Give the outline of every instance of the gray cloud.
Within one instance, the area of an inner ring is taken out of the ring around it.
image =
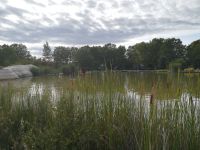
[[[87,4],[89,8],[92,8],[96,7],[97,3],[95,1],[91,0],[89,0]]]
[[[23,13],[29,13],[29,11],[22,9],[7,5],[6,6],[6,7],[2,9],[0,9],[0,17],[4,17],[4,16],[12,14],[13,16],[13,14],[18,16],[21,17],[22,17]]]
[[[26,0],[28,3],[39,6],[44,7],[45,7],[45,5],[33,0]],[[52,3],[51,1],[50,4]]]
[[[27,0],[25,5],[23,7],[18,7],[8,4],[6,0],[0,2],[0,7],[5,6],[0,11],[0,41],[27,43],[40,43],[47,40],[53,43],[60,43],[72,45],[93,44],[102,44],[110,42],[121,43],[141,36],[162,33],[168,33],[176,31],[182,31],[183,33],[187,30],[195,29],[200,32],[200,1],[196,0],[191,0],[189,5],[182,0],[170,2],[155,0],[113,0],[109,1],[105,0],[86,0],[83,2],[80,0],[66,0],[60,4],[56,1],[50,0],[46,5],[36,0]],[[8,17],[8,15],[13,15],[17,17],[17,21]],[[32,10],[28,9],[32,7]],[[37,49],[38,47],[33,48]]]

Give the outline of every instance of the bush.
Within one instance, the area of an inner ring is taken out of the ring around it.
[[[47,67],[41,66],[43,67],[35,68],[35,67],[31,69],[31,71],[34,77],[35,76],[48,75],[52,75],[53,74],[54,75],[59,73],[59,70],[55,69],[52,67]]]
[[[37,76],[41,75],[41,70],[37,67],[38,68],[34,67],[32,68],[31,69],[31,74],[32,72],[33,76]]]
[[[43,67],[42,69],[42,73],[45,75],[55,74],[55,69],[53,68],[47,67]]]
[[[62,71],[65,76],[66,75],[70,75],[74,76],[78,71],[77,67],[73,64],[69,64],[65,66],[62,68]]]

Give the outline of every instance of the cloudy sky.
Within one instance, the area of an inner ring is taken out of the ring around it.
[[[150,40],[155,37],[172,37],[181,38],[184,44],[188,44],[194,40],[200,39],[200,0],[0,0],[0,44],[7,43],[25,43],[33,55],[41,55],[42,46],[45,41],[49,42],[51,46],[56,46],[60,45],[69,46],[94,45],[100,45],[111,42],[113,43],[125,45],[132,45],[138,42]]]

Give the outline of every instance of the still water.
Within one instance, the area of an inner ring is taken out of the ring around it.
[[[154,100],[162,102],[167,101],[182,101],[187,102],[191,97],[195,101],[199,101],[200,91],[200,74],[176,74],[164,73],[142,72],[131,72],[133,73],[121,72],[108,73],[102,72],[93,72],[87,74],[84,76],[69,77],[65,76],[61,77],[56,76],[34,77],[8,81],[0,81],[1,87],[5,88],[9,86],[14,87],[17,96],[18,91],[23,91],[28,94],[26,95],[33,96],[38,94],[41,95],[45,92],[47,92],[51,95],[52,101],[59,100],[61,94],[70,90],[76,91],[78,94],[88,93],[92,95],[101,96],[101,94],[108,94],[108,93],[125,95],[126,96],[132,98],[137,101],[144,100],[149,102],[152,96]],[[20,98],[19,94],[17,97]]]

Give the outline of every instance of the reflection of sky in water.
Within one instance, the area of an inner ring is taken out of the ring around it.
[[[31,77],[29,78],[24,78],[13,80],[4,80],[0,81],[0,86],[4,87],[11,86],[17,88],[24,88],[30,86],[32,83],[32,78]]]
[[[122,86],[122,89],[124,89],[125,93],[122,93],[116,90],[114,94],[116,98],[118,95],[122,95],[128,99],[134,100],[138,105],[142,101],[147,109],[150,105],[151,87],[154,81],[157,81],[159,84],[158,88],[159,96],[155,95],[156,99],[155,104],[159,107],[165,106],[168,103],[174,102],[181,104],[189,104],[191,95],[193,100],[192,103],[196,106],[200,106],[200,100],[194,93],[198,91],[196,87],[198,83],[197,81],[200,81],[198,76],[181,76],[180,79],[175,76],[165,74],[161,74],[137,73],[129,74],[125,73],[117,75],[117,80],[113,82],[119,82],[118,86]],[[70,78],[46,77],[40,77],[38,78],[29,78],[7,81],[0,81],[0,85],[4,87],[8,86],[12,86],[17,90],[23,89],[25,94],[23,96],[24,100],[28,96],[35,97],[33,96],[38,96],[42,97],[43,93],[47,93],[50,95],[51,101],[55,102],[60,99],[60,95],[64,92],[64,87],[72,82],[67,82]],[[90,82],[99,84],[92,86],[102,86],[103,82],[107,86],[108,86],[105,82],[106,75],[107,74],[103,73],[96,76],[89,78],[89,82],[94,79],[96,82]],[[98,97],[100,101],[102,96],[106,94],[104,92],[100,87],[100,91],[96,91],[94,94],[90,93],[92,95],[88,98],[92,99],[92,97]],[[84,91],[80,91],[78,89],[74,89],[77,95],[76,100],[78,100],[77,96],[83,94]],[[20,99],[20,94],[19,96],[16,91],[16,95],[15,99]],[[177,87],[180,91],[177,95]],[[172,87],[172,91],[168,92],[167,90],[170,90]],[[143,92],[139,91],[142,87]],[[73,82],[75,83],[76,78]],[[111,87],[114,88],[116,87]],[[189,92],[194,92],[192,93]]]
[[[31,85],[28,91],[28,95],[33,96],[38,96],[36,95],[42,96],[44,92],[48,92],[48,93],[50,96],[52,101],[55,101],[60,99],[60,92],[62,91],[58,91],[58,90],[53,84],[49,85],[41,84],[43,83],[39,84],[34,83],[32,84]]]

